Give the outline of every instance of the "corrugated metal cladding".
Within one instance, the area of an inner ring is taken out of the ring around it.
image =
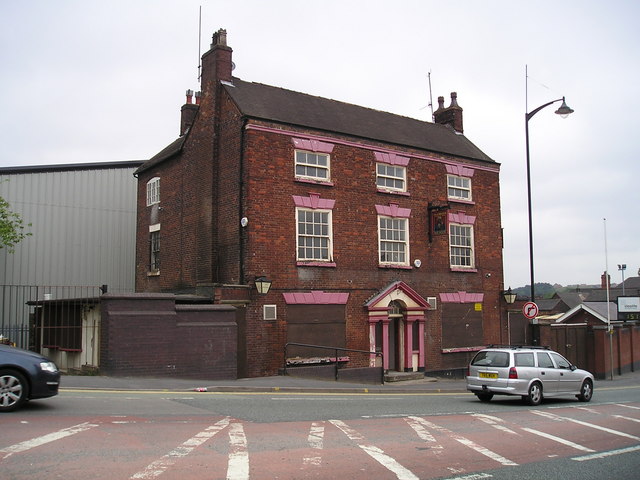
[[[17,245],[13,254],[0,248],[0,285],[36,285],[69,286],[109,285],[109,292],[134,291],[135,254],[136,202],[137,180],[132,174],[140,163],[128,162],[114,162],[97,168],[91,165],[43,167],[22,170],[0,169],[0,195],[11,205],[11,210],[20,214],[32,235]]]

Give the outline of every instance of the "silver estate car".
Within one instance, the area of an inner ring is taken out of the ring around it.
[[[579,369],[559,354],[546,347],[522,346],[490,346],[477,353],[469,365],[466,379],[467,389],[473,393],[482,401],[490,401],[494,395],[515,395],[520,396],[531,405],[539,405],[544,397],[567,396],[576,396],[581,402],[589,402],[593,394],[594,376],[587,371]]]

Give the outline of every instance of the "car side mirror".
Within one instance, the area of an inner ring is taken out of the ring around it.
[[[578,368],[574,365],[571,365],[570,368],[571,371],[574,371]]]

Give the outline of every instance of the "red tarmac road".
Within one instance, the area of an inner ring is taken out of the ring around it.
[[[582,405],[500,412],[492,415],[475,414],[334,420],[309,422],[252,423],[227,417],[105,416],[88,417],[23,415],[19,412],[0,416],[0,477],[4,480],[86,479],[271,479],[402,479],[461,478],[473,474],[483,479],[482,472],[561,457],[584,463],[598,458],[640,451],[640,402],[589,406]]]

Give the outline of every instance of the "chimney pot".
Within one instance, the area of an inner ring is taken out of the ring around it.
[[[458,107],[457,98],[457,92],[451,92],[451,102],[450,107]]]
[[[186,102],[187,104],[191,104],[192,102],[193,90],[189,89],[186,92]]]
[[[195,93],[195,103],[196,105],[200,105],[201,97],[201,92],[199,91]]]
[[[462,134],[463,132],[463,123],[462,114],[463,110],[457,103],[457,92],[451,92],[451,103],[449,107],[445,108],[444,105],[444,97],[440,96],[438,98],[438,108],[434,113],[434,122],[440,124],[447,125],[454,129],[457,133]]]
[[[217,45],[226,46],[227,46],[227,33],[225,29],[219,29],[218,31],[213,34],[211,48],[212,48]]]

